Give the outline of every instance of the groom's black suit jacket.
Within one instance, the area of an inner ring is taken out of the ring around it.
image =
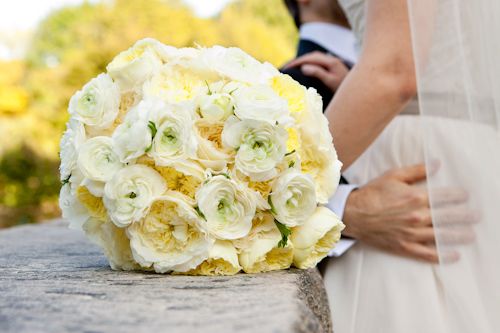
[[[333,92],[320,80],[316,78],[308,76],[302,73],[301,69],[297,67],[289,69],[281,69],[282,73],[290,75],[293,79],[297,81],[301,84],[307,87],[312,87],[316,89],[318,93],[322,96],[323,100],[323,112],[333,97]],[[330,52],[319,45],[313,42],[305,40],[300,40],[298,48],[297,57],[299,57],[303,55],[311,52],[318,51],[325,53],[330,53],[335,56],[337,56]],[[348,61],[342,60],[346,66],[350,69],[352,68],[353,64],[349,63]],[[348,184],[344,177],[341,177],[340,182],[342,184]]]
[[[290,75],[293,79],[297,81],[301,84],[307,87],[312,87],[316,89],[318,93],[322,96],[323,100],[323,112],[333,97],[333,92],[325,85],[319,79],[312,77],[303,74],[299,67],[289,69],[281,69],[282,73]],[[329,53],[333,55],[338,57],[338,56],[330,52],[319,45],[313,42],[305,40],[300,40],[298,48],[297,57],[299,57],[303,55],[311,52],[318,51],[325,53]],[[350,69],[352,68],[352,64],[347,61],[342,60],[346,66]]]

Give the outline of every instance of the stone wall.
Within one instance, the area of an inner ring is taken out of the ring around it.
[[[91,244],[80,232],[68,229],[64,219],[38,225],[16,227],[0,231],[0,332],[7,332],[177,332],[331,332],[330,312],[324,287],[317,269],[307,270],[292,269],[261,274],[240,274],[230,277],[175,276],[141,272],[117,272],[110,269],[101,249]]]

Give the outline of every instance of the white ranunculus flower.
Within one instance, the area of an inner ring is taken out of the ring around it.
[[[66,183],[61,189],[59,199],[59,206],[62,211],[62,218],[69,220],[69,228],[74,229],[80,229],[85,221],[91,217],[91,216],[86,206],[81,203],[78,199],[76,195],[76,190],[71,183]]]
[[[295,123],[294,118],[290,116],[287,100],[279,96],[270,86],[261,84],[244,89],[241,91],[236,99],[235,110],[235,115],[242,120],[247,119],[254,119],[268,122],[275,125],[290,127]]]
[[[293,246],[291,242],[288,242],[287,246],[279,248],[278,244],[282,238],[281,234],[274,221],[274,217],[270,213],[259,212],[254,219],[253,226],[249,234],[245,237],[241,239],[232,241],[239,253],[239,262],[243,270],[247,273],[258,273],[272,270],[285,269],[291,267],[293,256]]]
[[[195,60],[200,59],[201,55],[201,51],[198,49],[190,47],[178,48],[168,45],[161,43],[157,43],[157,50],[160,57],[164,63],[168,63],[173,61],[186,60]]]
[[[319,204],[326,204],[331,196],[333,196],[338,186],[341,174],[342,163],[338,159],[337,155],[333,147],[333,144],[330,144],[331,149],[322,149],[321,145],[314,134],[301,127],[300,130],[300,136],[302,143],[300,149],[297,151],[300,158],[300,164],[302,171],[311,175],[314,179],[316,183],[316,197]]]
[[[108,74],[119,84],[122,90],[126,90],[131,88],[136,85],[141,84],[149,77],[155,68],[164,65],[158,53],[158,45],[160,44],[157,40],[150,38],[146,38],[135,43],[134,46],[116,56],[113,60],[107,67]]]
[[[224,120],[228,117],[234,113],[234,98],[230,94],[226,93],[220,93],[212,92],[204,97],[200,105],[200,112],[203,118],[208,120],[217,121]]]
[[[113,140],[111,138],[103,136],[99,136],[90,139],[81,147],[78,158],[78,166],[85,177],[87,178],[86,185],[89,190],[93,195],[101,197],[103,196],[104,183],[111,179],[113,175],[125,166],[119,161],[119,157],[114,150]]]
[[[103,201],[106,208],[111,219],[117,226],[122,228],[126,227],[132,223],[139,220],[145,216],[149,210],[152,200],[160,196],[167,191],[167,185],[164,179],[158,172],[153,169],[143,165],[134,165],[126,167],[115,174],[112,179],[107,182],[104,189],[104,194]]]
[[[152,134],[151,130],[148,126],[148,113],[152,106],[149,102],[141,101],[136,107],[129,111],[125,117],[124,122],[118,126],[112,136],[114,144],[114,148],[122,163],[134,163],[137,158],[145,154],[145,151],[152,145]]]
[[[216,240],[209,254],[209,258],[202,263],[197,268],[184,273],[191,275],[220,276],[229,275],[233,275],[237,273],[241,270],[238,260],[238,255],[234,246],[230,241],[220,240]]]
[[[312,176],[308,174],[300,172],[293,168],[289,169],[279,175],[279,176],[273,183],[270,198],[276,212],[275,218],[281,223],[290,227],[294,227],[303,224],[315,210],[317,205],[316,198],[316,187],[315,182]]]
[[[144,269],[134,261],[130,246],[130,241],[126,234],[125,230],[114,225],[113,222],[109,220],[105,222],[91,218],[84,223],[83,228],[86,237],[94,244],[102,248],[106,257],[108,258],[110,265],[113,270],[137,270]]]
[[[151,210],[140,222],[134,223],[127,228],[127,233],[131,239],[130,243],[135,260],[143,267],[154,265],[155,272],[164,273],[173,271],[186,272],[196,267],[209,257],[209,253],[215,240],[204,230],[198,228],[201,218],[179,193],[169,191],[164,196],[157,198],[152,205]]]
[[[60,156],[61,160],[60,169],[61,180],[67,180],[70,176],[77,168],[77,162],[78,154],[80,147],[84,144],[86,140],[86,136],[85,129],[83,123],[71,117],[68,123],[66,123],[67,129],[64,133],[62,138],[60,142]]]
[[[234,148],[237,152],[235,162],[236,167],[245,174],[250,177],[250,181],[267,181],[277,176],[276,165],[282,161],[286,153],[286,142],[289,136],[288,131],[282,128],[263,121],[247,119],[241,121],[235,116],[230,116],[226,122],[222,134],[222,142],[224,146]]]
[[[292,234],[290,238],[294,246],[293,263],[295,267],[302,269],[312,268],[324,258],[325,258],[339,240],[341,235],[341,231],[346,227],[333,212],[324,207],[317,207],[315,211],[305,223],[292,229]]]
[[[198,117],[195,111],[195,105],[191,102],[186,101],[184,102],[176,102],[167,104],[160,102],[154,105],[150,110],[148,117],[149,123],[155,126],[156,132],[154,136],[151,149],[147,151],[148,156],[152,157],[160,163],[165,160],[185,159],[196,158],[196,152],[198,147],[198,143],[193,132],[193,118]]]
[[[203,53],[202,60],[205,65],[215,70],[224,78],[231,80],[243,82],[253,85],[256,84],[266,83],[273,77],[279,74],[279,73],[275,67],[268,63],[263,64],[258,61],[240,49],[233,47],[227,48],[220,46],[214,46],[211,48],[205,49]]]
[[[205,219],[201,226],[218,239],[225,240],[232,240],[246,236],[252,227],[252,222],[257,206],[258,194],[243,186],[243,184],[227,178],[223,175],[219,175],[210,178],[198,188],[195,198],[198,209]]]
[[[118,84],[114,82],[109,75],[102,73],[88,83],[70,99],[68,111],[73,118],[80,121],[86,125],[87,129],[90,133],[104,130],[112,125],[119,112],[121,93]]]

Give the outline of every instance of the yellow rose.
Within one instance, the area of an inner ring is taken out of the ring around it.
[[[306,93],[306,89],[296,81],[289,76],[290,75],[282,74],[271,79],[270,85],[279,96],[286,99],[288,103],[288,107],[291,114],[289,114],[297,120],[302,114],[304,110],[305,106]]]
[[[289,135],[288,139],[286,143],[287,147],[287,152],[290,152],[294,150],[298,150],[301,146],[301,141],[299,132],[294,128],[283,127],[288,131]]]
[[[324,207],[317,207],[315,211],[304,224],[292,229],[292,234],[290,239],[294,245],[293,263],[296,268],[305,269],[315,267],[322,259],[326,257],[340,239],[341,232],[346,227],[333,212]]]

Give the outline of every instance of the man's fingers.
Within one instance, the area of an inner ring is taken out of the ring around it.
[[[435,225],[439,226],[458,225],[471,225],[476,224],[480,221],[481,217],[480,213],[476,211],[466,209],[448,208],[438,208],[433,211],[435,221]]]
[[[391,175],[400,180],[409,184],[424,180],[426,179],[426,171],[425,164],[418,164],[413,166],[404,168],[394,169],[390,171],[390,175]]]
[[[332,83],[332,79],[333,79],[330,73],[322,67],[320,66],[309,64],[305,64],[301,66],[301,70],[305,75],[318,78],[320,80],[327,86],[330,87]]]
[[[433,263],[439,263],[439,259],[437,250],[423,244],[415,242],[407,242],[402,244],[402,247],[405,254],[410,257],[428,262]]]
[[[427,243],[434,244],[436,241],[436,236],[442,244],[450,245],[467,244],[472,243],[475,239],[475,233],[470,229],[448,229],[440,228],[436,229],[431,227],[425,227],[421,228],[414,228],[406,230],[407,237],[406,237],[408,241],[423,243]]]
[[[469,198],[469,194],[466,190],[458,188],[436,188],[431,190],[432,203],[438,205],[455,204],[467,202]]]
[[[283,69],[288,69],[300,66],[304,64],[312,64],[324,67],[324,68],[328,68],[329,64],[335,57],[329,56],[325,53],[317,51],[308,53],[293,60],[284,66]]]

